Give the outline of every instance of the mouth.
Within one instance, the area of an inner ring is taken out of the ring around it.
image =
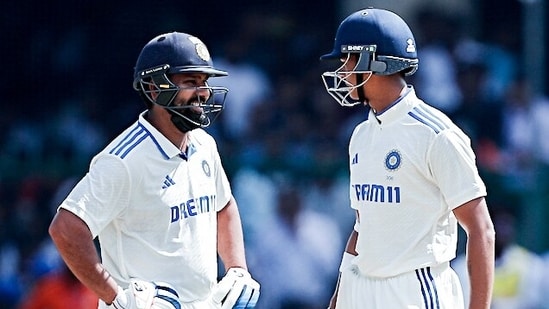
[[[195,102],[191,102],[187,105],[189,106],[191,111],[198,113],[202,113],[203,112],[203,108],[201,106],[200,102],[194,101]]]

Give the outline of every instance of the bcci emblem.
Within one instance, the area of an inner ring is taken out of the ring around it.
[[[211,173],[211,172],[208,162],[205,160],[203,160],[202,163],[202,168],[206,176],[210,177]]]
[[[385,166],[389,171],[393,171],[398,169],[400,166],[402,162],[401,154],[396,150],[391,150],[387,155],[385,159]]]
[[[189,39],[195,46],[196,52],[199,57],[203,60],[205,61],[209,61],[210,59],[210,55],[208,50],[206,46],[201,40],[196,37],[190,35]]]

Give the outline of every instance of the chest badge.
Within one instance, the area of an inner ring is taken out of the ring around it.
[[[387,170],[392,171],[399,169],[402,163],[402,157],[399,151],[395,149],[393,149],[386,155],[385,160],[385,166]]]
[[[207,161],[205,160],[203,160],[202,163],[202,167],[203,171],[207,177],[210,177],[211,175],[211,170],[209,165]]]

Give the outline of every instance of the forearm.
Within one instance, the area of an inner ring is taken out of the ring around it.
[[[329,308],[336,308],[336,306],[338,295],[339,286],[341,275],[341,269],[349,262],[348,255],[346,259],[345,256],[350,254],[355,256],[357,255],[356,248],[356,243],[358,234],[354,229],[349,237],[345,248],[345,252],[343,254],[343,258],[340,267],[339,266],[340,271],[333,294],[330,300]]]
[[[495,236],[494,227],[488,211],[485,199],[481,197],[470,201],[454,209],[454,213],[460,224],[464,229],[467,234],[467,250],[466,254],[471,293],[469,303],[469,309],[488,309],[490,306],[493,286],[494,268],[494,258]]]
[[[226,269],[233,267],[239,267],[247,269],[245,254],[242,225],[236,202],[232,198],[227,205],[217,214],[218,242],[218,253]]]
[[[487,309],[490,307],[494,273],[494,237],[485,233],[481,233],[477,236],[470,236],[467,245],[467,267],[470,280],[470,289],[471,293],[469,309]]]
[[[92,235],[84,222],[68,211],[61,210],[52,222],[49,229],[50,235],[64,261],[75,276],[86,286],[96,293],[98,297],[109,304],[115,298],[117,291],[117,284],[103,267],[93,241]]]

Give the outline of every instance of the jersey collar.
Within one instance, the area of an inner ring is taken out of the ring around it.
[[[395,120],[408,113],[414,103],[416,96],[413,86],[408,85],[404,92],[398,99],[383,110],[376,113],[372,110],[369,112],[373,114],[371,119],[377,119],[379,124],[384,124],[389,123]]]
[[[146,116],[147,111],[145,111],[140,114],[138,119],[139,125],[143,126],[149,133],[154,142],[157,146],[159,150],[165,158],[170,159],[177,156],[181,154],[180,150],[172,143],[161,133],[145,119],[145,114]]]

